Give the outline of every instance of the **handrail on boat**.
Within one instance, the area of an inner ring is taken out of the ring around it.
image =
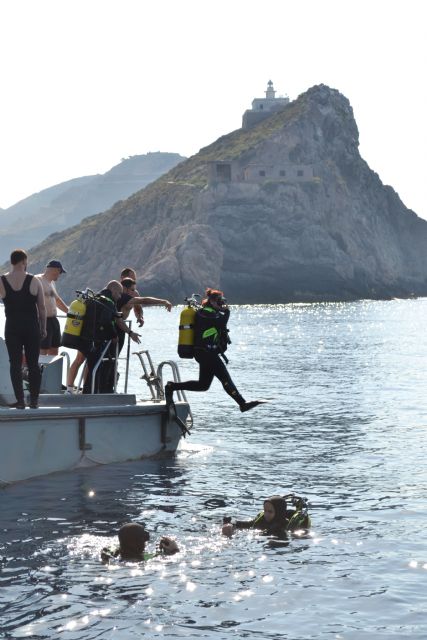
[[[160,402],[165,400],[163,377],[163,369],[166,364],[171,367],[174,382],[181,382],[179,368],[177,363],[171,360],[161,362],[155,371],[153,363],[150,354],[148,350],[142,350],[134,353],[139,359],[144,372],[141,376],[141,379],[145,380],[150,390],[153,402]],[[188,406],[188,415],[186,421],[187,429],[191,429],[194,421],[190,406],[188,402],[184,391],[177,390],[178,400],[186,402]]]
[[[130,337],[128,333],[127,342],[126,355],[120,357],[118,353],[118,346],[116,346],[115,362],[114,367],[114,382],[113,393],[117,393],[118,373],[118,360],[126,360],[124,386],[124,393],[127,393],[128,386],[129,370],[130,348]],[[92,386],[91,393],[94,393],[94,382],[96,373],[102,361],[107,349],[111,342],[111,340],[103,351],[95,366],[93,373]],[[62,351],[59,355],[66,358],[66,378],[68,381],[68,377],[71,364],[70,356],[66,351]],[[84,384],[84,378],[87,358],[85,359],[77,387],[78,390],[82,389]],[[131,331],[132,326],[132,321],[128,319],[124,320],[124,321],[128,326]],[[67,318],[67,315],[58,313],[57,316],[58,319],[63,319]]]
[[[150,354],[148,350],[142,350],[134,353],[139,359],[144,373],[139,377],[144,380],[145,380],[150,390],[153,401],[158,402],[164,399],[164,394],[161,380],[156,373],[154,367]],[[145,355],[147,362],[143,359]]]
[[[66,359],[66,380],[68,380],[69,373],[70,367],[70,357],[68,353],[64,351],[59,354],[61,357]]]
[[[91,388],[91,394],[95,394],[95,387],[96,377],[97,371],[102,362],[104,358],[105,353],[106,353],[110,346],[112,341],[110,339],[106,344],[99,358],[92,371]],[[117,346],[116,344],[116,348],[117,350]]]
[[[128,333],[127,341],[126,354],[125,356],[119,356],[118,351],[118,342],[116,342],[116,352],[114,358],[114,378],[113,393],[118,393],[117,389],[118,381],[118,360],[126,360],[124,387],[124,393],[127,393],[128,386],[129,370],[130,348],[130,338]],[[94,383],[96,374],[99,367],[104,359],[105,354],[112,341],[110,340],[102,352],[96,364],[92,373],[92,386],[91,393],[94,393]],[[85,374],[87,359],[85,359],[77,388],[79,390],[83,388],[84,384],[83,380]],[[124,320],[129,327],[131,330],[132,320]],[[67,378],[68,376],[68,367],[67,368]],[[64,355],[69,355],[64,352]]]
[[[176,362],[171,360],[166,361],[162,361],[158,366],[157,371],[157,377],[160,381],[160,387],[162,391],[162,400],[164,397],[163,371],[164,365],[169,365],[171,368],[174,382],[181,382],[181,380],[179,368]],[[194,421],[190,405],[183,390],[178,390],[176,391],[178,398],[178,400],[186,402],[188,406],[188,415],[186,421],[187,428],[190,429],[193,425]]]

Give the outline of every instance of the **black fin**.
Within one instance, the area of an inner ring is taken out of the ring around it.
[[[240,405],[240,410],[241,412],[245,412],[250,410],[256,407],[261,404],[263,404],[267,402],[266,400],[255,400],[253,401],[245,402],[244,404]]]
[[[175,422],[180,428],[184,437],[187,435],[191,435],[189,430],[185,424],[178,415],[176,409],[174,402],[171,400],[167,405],[169,420]]]

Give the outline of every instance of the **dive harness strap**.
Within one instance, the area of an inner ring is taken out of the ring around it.
[[[223,360],[226,365],[229,363],[229,359],[227,357],[223,352],[219,352],[219,355]]]
[[[202,347],[199,348],[201,349],[209,352],[210,351],[218,352],[218,354],[223,360],[226,365],[229,363],[229,360],[223,351],[222,352],[220,348],[217,343],[213,345],[207,344]]]

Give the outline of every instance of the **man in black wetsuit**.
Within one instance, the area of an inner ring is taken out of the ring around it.
[[[12,252],[10,259],[11,263],[11,269],[6,275],[2,275],[0,281],[0,295],[4,303],[6,319],[5,332],[5,340],[8,351],[10,363],[10,376],[17,402],[12,406],[18,409],[25,409],[22,370],[22,353],[24,349],[28,369],[30,394],[30,408],[37,409],[41,377],[38,361],[40,349],[40,338],[46,337],[46,314],[43,289],[39,279],[26,272],[28,259],[25,250],[18,249]]]
[[[177,390],[200,391],[205,391],[209,389],[214,377],[217,377],[222,384],[224,389],[239,406],[242,413],[259,405],[262,402],[258,400],[246,402],[238,391],[229,374],[224,362],[220,356],[226,351],[228,340],[227,323],[231,312],[225,303],[222,290],[206,289],[206,298],[202,301],[202,308],[197,311],[195,321],[194,357],[199,364],[199,380],[194,380],[183,382],[167,382],[165,389],[166,404],[171,404],[173,391]]]

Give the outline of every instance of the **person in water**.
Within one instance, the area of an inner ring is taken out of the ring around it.
[[[101,559],[108,562],[111,558],[118,558],[124,561],[139,561],[148,560],[152,558],[163,554],[168,555],[172,555],[178,552],[179,548],[175,540],[167,536],[162,536],[158,544],[158,550],[153,553],[146,552],[146,544],[150,539],[150,534],[145,528],[143,524],[133,523],[127,523],[121,527],[118,533],[119,542],[119,546],[114,549],[106,547],[101,550]]]
[[[308,530],[312,524],[309,516],[306,511],[306,502],[303,498],[299,498],[295,496],[288,496],[292,499],[295,509],[289,509],[285,497],[277,495],[273,495],[264,501],[263,510],[254,519],[247,521],[239,521],[231,522],[231,518],[225,518],[222,527],[222,534],[229,537],[233,535],[236,529],[255,529],[260,530],[265,534],[285,538],[289,532],[301,529]]]
[[[165,393],[166,403],[170,406],[172,402],[173,392],[177,390],[200,391],[207,391],[210,387],[214,377],[217,377],[222,384],[224,389],[240,407],[240,411],[245,412],[259,405],[263,401],[257,400],[246,402],[237,389],[228,372],[226,365],[220,356],[224,354],[228,344],[228,334],[227,325],[230,313],[222,291],[208,288],[201,308],[196,312],[194,332],[194,356],[199,365],[199,380],[193,380],[182,382],[168,382],[165,387]]]

